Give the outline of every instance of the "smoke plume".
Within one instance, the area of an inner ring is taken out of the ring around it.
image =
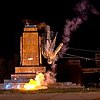
[[[82,23],[88,19],[88,15],[90,11],[91,12],[94,14],[99,15],[99,12],[92,6],[94,5],[92,5],[87,1],[89,0],[82,0],[82,1],[76,4],[74,8],[75,12],[79,15],[71,20],[66,20],[66,23],[64,29],[64,33],[62,37],[62,41],[64,45],[63,46],[59,53],[59,56],[60,58],[63,57],[63,56],[68,49],[68,44],[70,40],[71,33],[75,31],[76,31],[76,30]]]
[[[52,84],[56,83],[56,80],[55,76],[56,74],[55,73],[51,71],[47,71],[45,74],[45,79],[43,83],[43,85],[47,86]]]
[[[88,14],[90,13],[98,15],[100,15],[100,14],[94,7],[94,6],[89,3],[88,0],[82,0],[82,1],[77,3],[74,8],[75,13],[76,11],[77,17],[74,17],[72,20],[66,19],[65,23],[66,21],[64,28],[64,32],[62,36],[62,41],[63,45],[59,53],[58,54],[56,62],[60,57],[61,58],[62,58],[68,49],[69,48],[68,44],[69,45],[71,34],[77,30],[78,28],[83,22],[88,20]],[[56,73],[56,66],[58,65],[54,64],[56,63],[54,62],[51,67],[53,73]]]

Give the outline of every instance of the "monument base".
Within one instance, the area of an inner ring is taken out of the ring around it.
[[[4,82],[4,89],[13,89],[15,86],[17,89],[17,86],[20,86],[21,83],[22,85],[29,82],[31,80],[29,79],[34,79],[36,77],[37,73],[45,73],[46,71],[46,67],[44,66],[31,67],[27,66],[23,67],[22,66],[20,67],[15,67],[15,74],[11,74],[11,79],[5,79]]]
[[[24,66],[26,67],[15,67],[15,73],[42,73],[46,72],[46,67],[42,66],[34,67]]]

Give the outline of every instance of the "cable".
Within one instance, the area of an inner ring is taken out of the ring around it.
[[[70,48],[68,49],[75,50],[82,51],[93,52],[99,52],[100,54],[100,51],[91,50],[79,49],[74,48]]]
[[[93,58],[89,58],[80,56],[70,54],[66,54],[66,55],[71,56],[78,58],[89,60],[93,60]]]
[[[96,61],[100,61],[100,60],[97,60],[93,58],[89,58],[80,56],[69,54],[64,54],[72,57],[60,57],[63,58],[70,58],[74,57],[75,58],[79,58],[87,60]]]

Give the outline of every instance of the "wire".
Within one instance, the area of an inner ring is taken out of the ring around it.
[[[70,54],[66,54],[66,55],[76,57],[74,58],[79,58],[89,60],[93,60],[93,58],[89,58],[80,56]]]
[[[68,48],[72,50],[84,51],[87,52],[85,51],[90,52],[100,52],[100,51],[90,50],[80,49],[72,48]]]
[[[100,60],[97,60],[93,58],[89,58],[80,56],[69,54],[64,54],[72,57],[60,57],[63,58],[70,58],[74,57],[75,58],[79,58],[87,60],[96,61],[100,61]]]

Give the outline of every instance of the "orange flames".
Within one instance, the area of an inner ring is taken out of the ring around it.
[[[49,88],[44,84],[45,79],[44,74],[40,73],[38,73],[35,78],[36,79],[30,79],[29,83],[27,83],[24,85],[24,89],[29,90],[34,90],[45,89]]]
[[[36,90],[43,89],[47,89],[50,84],[52,84],[56,83],[55,74],[56,76],[56,74],[50,71],[48,71],[44,74],[42,73],[38,73],[34,79],[30,79],[29,83],[25,83],[24,88],[26,90]]]

